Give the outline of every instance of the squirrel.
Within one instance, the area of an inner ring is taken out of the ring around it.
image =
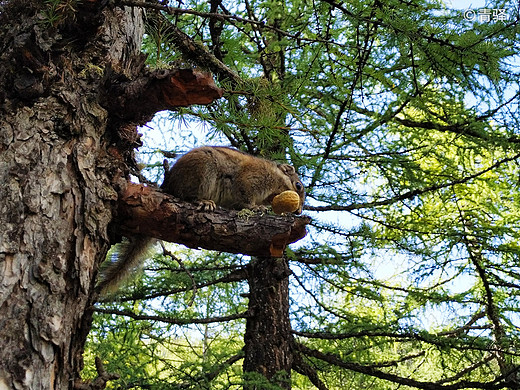
[[[300,205],[296,213],[301,213],[305,195],[303,185],[294,167],[287,164],[281,164],[268,160],[256,157],[229,147],[206,147],[195,148],[181,157],[166,175],[161,188],[166,192],[182,200],[193,202],[199,202],[203,210],[213,210],[218,206],[229,209],[263,209],[270,205],[274,197],[284,191],[289,190],[297,192],[300,198]]]
[[[272,201],[274,197],[287,190],[295,191],[301,199],[296,214],[301,214],[305,197],[304,187],[294,167],[288,164],[281,164],[265,159],[256,157],[229,147],[204,146],[192,150],[182,156],[165,175],[161,188],[165,192],[181,200],[200,204],[199,208],[204,211],[214,211],[217,206],[234,210],[248,209],[265,211]],[[117,261],[108,264],[101,272],[102,276],[97,288],[102,294],[114,290],[125,277],[129,273],[140,264],[154,239],[146,236],[134,236],[127,242],[122,244]]]

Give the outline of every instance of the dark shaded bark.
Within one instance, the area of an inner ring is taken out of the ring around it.
[[[249,373],[259,373],[269,381],[285,389],[291,389],[290,377],[293,364],[291,326],[289,316],[289,303],[288,278],[291,273],[286,259],[256,258],[248,265],[249,299],[248,315],[244,340],[245,344],[244,349],[245,354],[243,368],[247,378]],[[249,376],[253,382],[258,380],[257,384],[251,384],[245,387],[249,390],[262,389],[261,377]]]

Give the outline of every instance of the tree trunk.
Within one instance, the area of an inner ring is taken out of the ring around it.
[[[0,389],[70,389],[79,384],[83,347],[90,323],[95,274],[109,247],[108,226],[111,221],[117,195],[115,189],[118,184],[124,185],[125,170],[121,157],[111,157],[109,147],[116,137],[108,111],[99,103],[103,95],[106,69],[117,69],[119,73],[129,72],[131,65],[141,58],[139,52],[143,30],[142,15],[139,9],[105,8],[96,1],[78,3],[77,14],[71,15],[74,10],[52,9],[51,2],[18,1],[4,2],[0,20],[0,101],[0,227]]]
[[[251,379],[251,383],[244,387],[248,390],[259,390],[265,388],[262,384],[262,376],[272,383],[277,385],[284,389],[291,389],[290,376],[293,362],[291,326],[289,318],[289,305],[288,278],[290,271],[286,259],[260,258],[254,258],[248,266],[249,298],[248,318],[246,322],[245,343],[244,349],[245,355],[243,366],[246,377]],[[261,376],[250,375],[258,372]]]
[[[0,126],[0,223],[2,227],[0,246],[0,389],[72,389],[82,367],[82,351],[90,323],[94,274],[109,247],[108,229],[116,196],[114,177],[123,178],[120,159],[114,164],[107,151],[110,139],[107,135],[109,119],[107,112],[99,103],[102,79],[98,73],[108,66],[124,69],[140,48],[143,24],[140,10],[114,8],[110,10],[99,8],[96,2],[78,12],[84,19],[68,20],[68,14],[59,15],[55,26],[40,2],[9,3],[2,12],[1,44],[4,53],[0,58],[2,100]]]

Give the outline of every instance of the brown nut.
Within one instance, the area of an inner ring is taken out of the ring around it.
[[[298,194],[294,191],[287,190],[281,193],[273,198],[272,204],[272,208],[274,213],[279,214],[293,212],[299,209],[300,203],[300,198]]]

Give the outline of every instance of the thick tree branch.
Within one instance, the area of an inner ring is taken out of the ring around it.
[[[130,183],[119,199],[118,217],[115,225],[117,230],[124,235],[132,235],[139,234],[185,245],[191,248],[201,248],[233,253],[239,253],[253,256],[274,257],[281,257],[286,246],[304,237],[306,233],[305,227],[310,221],[309,217],[286,216],[284,217],[260,214],[244,215],[238,211],[218,209],[213,212],[199,212],[197,205],[180,201],[154,188],[136,184]]]
[[[180,107],[185,107],[195,104],[208,104],[221,97],[223,93],[221,89],[216,86],[211,74],[192,69],[161,69],[140,76],[134,80],[129,80],[119,74],[109,71],[106,80],[108,94],[104,104],[112,116],[132,122],[141,122],[148,119],[158,111]]]
[[[77,379],[74,384],[74,390],[102,390],[106,388],[106,382],[121,378],[120,375],[112,373],[107,372],[103,365],[101,358],[97,357],[95,359],[95,364],[98,375],[93,381],[87,382]]]
[[[304,360],[300,354],[295,354],[294,358],[293,369],[297,372],[307,377],[311,382],[319,390],[328,390],[328,388],[319,377],[316,369],[309,364]]]

